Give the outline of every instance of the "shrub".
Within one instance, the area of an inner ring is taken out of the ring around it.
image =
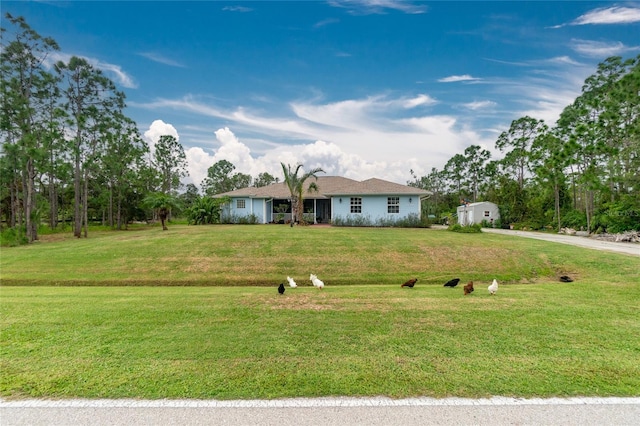
[[[561,221],[562,227],[566,227],[576,229],[585,229],[587,224],[586,217],[585,213],[577,210],[572,210],[561,217]]]
[[[463,226],[457,223],[454,224],[449,226],[448,229],[449,231],[461,233],[481,233],[482,231],[481,227],[482,228],[480,224],[473,224],[465,226]]]
[[[6,247],[13,247],[21,245],[28,244],[28,241],[26,235],[26,229],[23,225],[18,227],[10,228],[3,229],[0,233],[0,245]]]
[[[356,215],[345,217],[338,216],[334,218],[332,225],[337,226],[366,227],[390,227],[413,228],[427,228],[431,226],[428,221],[422,218],[417,214],[410,214],[405,217],[399,218],[388,217],[372,220],[370,216]]]
[[[240,216],[236,215],[225,216],[221,219],[221,223],[226,224],[258,224],[258,217],[254,214],[250,214],[248,215],[244,215]]]

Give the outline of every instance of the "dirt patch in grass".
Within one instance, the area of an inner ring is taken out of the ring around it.
[[[268,309],[305,310],[317,311],[326,310],[339,310],[340,307],[337,299],[331,299],[324,297],[320,298],[307,294],[302,294],[298,291],[295,295],[296,290],[290,291],[282,295],[277,294],[274,288],[274,296],[264,295],[258,296],[254,295],[249,298],[243,299],[241,303],[246,306],[251,307],[262,306]],[[323,291],[318,289],[318,292]]]

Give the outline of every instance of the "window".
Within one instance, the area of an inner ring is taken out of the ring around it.
[[[351,203],[350,210],[351,213],[362,213],[362,198],[358,197],[351,197],[350,202]]]
[[[399,197],[388,197],[388,213],[399,213],[399,206],[400,200],[399,202]]]
[[[247,201],[243,199],[239,199],[237,200],[236,201],[236,208],[239,209],[245,209],[246,207],[245,201]]]
[[[490,217],[490,211],[484,211],[484,217]]]

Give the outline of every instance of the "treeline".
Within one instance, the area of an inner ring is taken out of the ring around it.
[[[125,94],[99,69],[83,58],[73,57],[66,62],[52,60],[59,48],[55,40],[40,35],[29,26],[23,18],[5,15],[12,28],[2,28],[0,132],[2,151],[0,158],[0,230],[11,230],[13,239],[19,243],[37,240],[39,227],[45,223],[50,229],[71,228],[76,237],[86,237],[89,222],[97,222],[120,230],[132,221],[142,221],[155,217],[163,221],[171,215],[184,215],[194,223],[208,223],[216,220],[215,214],[217,207],[208,197],[200,196],[196,185],[181,186],[181,179],[188,175],[186,156],[182,145],[171,135],[162,135],[151,149],[141,136],[136,123],[126,115]],[[266,172],[253,179],[249,176],[233,172],[236,167],[224,160],[211,166],[201,188],[205,195],[228,191],[253,184],[257,186],[273,183],[278,180]]]
[[[411,171],[413,179],[407,184],[432,191],[433,195],[426,205],[427,213],[438,218],[454,213],[461,202],[492,201],[500,207],[502,226],[513,225],[518,228],[541,229],[558,229],[568,227],[600,233],[605,232],[613,233],[640,229],[640,55],[633,58],[610,57],[599,65],[595,74],[586,79],[580,96],[564,109],[554,127],[528,115],[513,121],[509,129],[501,134],[495,142],[495,148],[505,155],[501,160],[491,160],[491,152],[476,145],[469,146],[463,153],[454,155],[441,170],[434,168],[426,176],[418,177]]]

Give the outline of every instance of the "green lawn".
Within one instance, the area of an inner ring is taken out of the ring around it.
[[[0,260],[0,396],[7,398],[267,398],[341,395],[436,396],[640,396],[640,295],[640,258],[494,234],[463,235],[435,230],[261,226],[170,227],[170,231],[152,230],[97,234],[86,240],[44,241],[33,246],[2,249]],[[453,276],[476,281],[476,291],[465,297],[461,288],[443,288],[442,283]],[[275,287],[290,274],[301,286],[278,295]],[[307,277],[312,271],[327,283],[323,291],[311,287]],[[495,275],[501,283],[497,296],[490,296],[486,289]],[[414,289],[400,288],[400,284],[414,275],[420,279]],[[575,283],[558,283],[560,272],[576,277]]]

